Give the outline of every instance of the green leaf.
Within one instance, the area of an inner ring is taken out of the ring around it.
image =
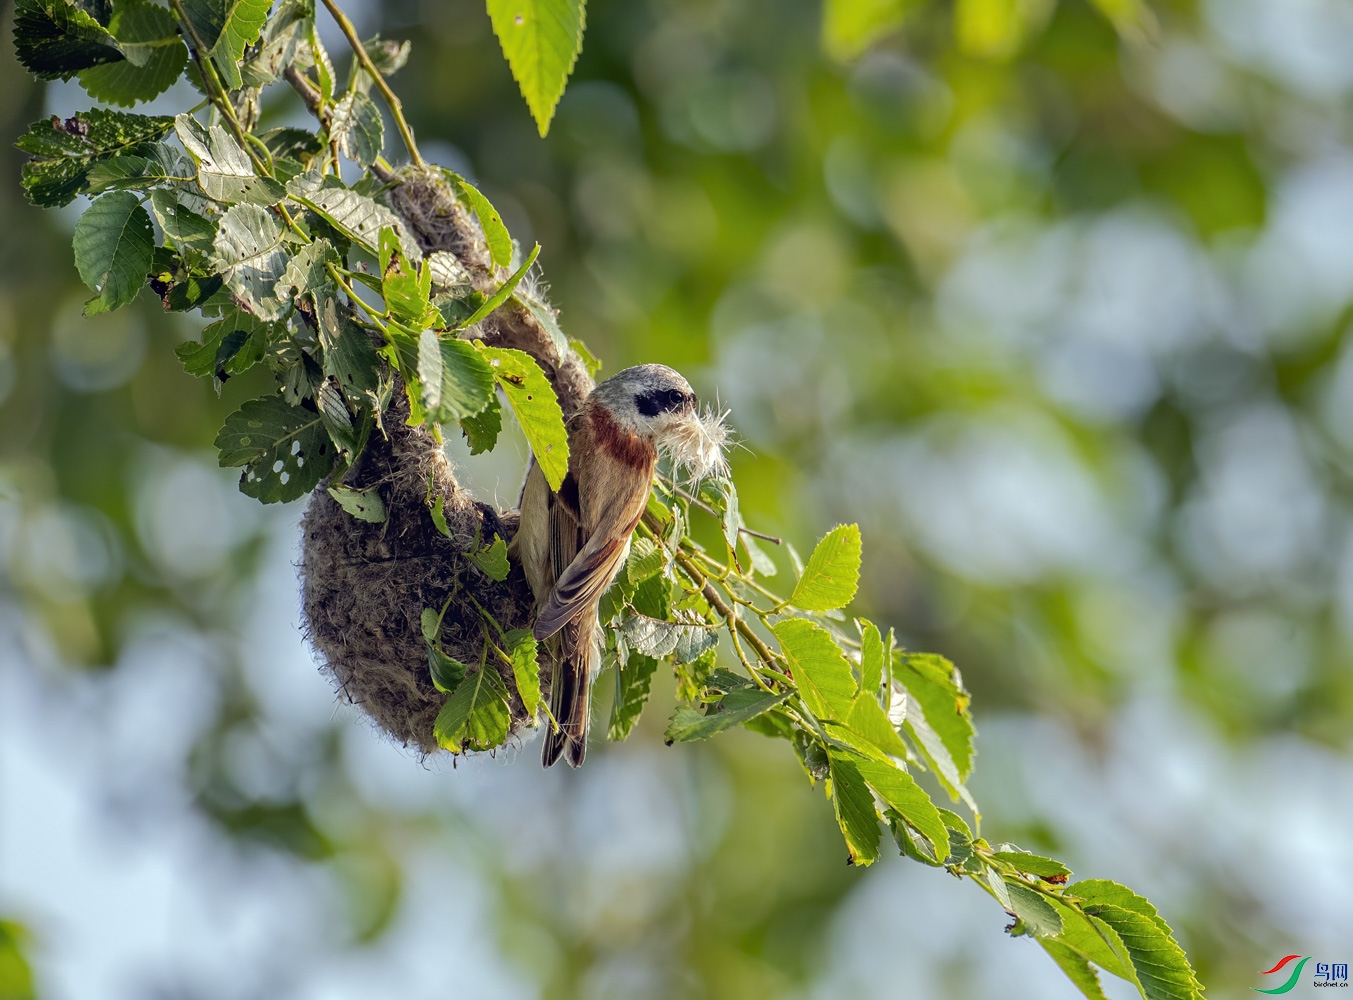
[[[277,286],[286,273],[290,258],[283,246],[284,230],[280,221],[267,210],[252,204],[239,204],[230,208],[222,217],[214,244],[213,263],[221,272],[227,285],[236,298],[258,316],[267,319],[279,319],[289,304],[278,297]]]
[[[150,216],[131,192],[115,192],[98,197],[81,217],[75,228],[73,243],[76,267],[84,283],[97,294],[85,304],[85,315],[90,316],[120,308],[133,300],[146,280],[153,263],[154,239]]]
[[[501,408],[495,395],[484,410],[474,416],[461,418],[460,424],[468,443],[471,455],[476,455],[491,451],[495,445],[501,429]]]
[[[275,285],[274,292],[278,300],[285,304],[307,296],[315,305],[317,318],[322,308],[337,294],[337,288],[328,270],[329,265],[341,265],[342,259],[329,241],[321,237],[301,247],[288,262],[285,272]]]
[[[286,68],[296,62],[299,51],[313,28],[314,0],[282,0],[264,27],[257,47],[248,51],[240,67],[241,79],[245,87],[264,87],[276,80]],[[284,155],[273,149],[274,156]]]
[[[377,371],[379,360],[375,347],[366,331],[352,321],[347,309],[339,307],[333,299],[326,299],[320,312],[318,336],[323,352],[323,366],[325,374],[336,379],[350,399],[357,401],[376,391],[378,386]]]
[[[754,689],[739,688],[728,693],[708,707],[705,715],[685,706],[677,708],[664,734],[664,739],[668,746],[675,742],[687,742],[707,739],[725,730],[753,719],[782,703],[789,697],[789,693],[776,694]]]
[[[444,506],[444,497],[438,494],[430,510],[430,515],[434,525],[443,536],[448,538],[452,538],[452,533],[446,520]]]
[[[1095,971],[1084,957],[1071,948],[1057,940],[1042,938],[1038,942],[1052,958],[1067,977],[1081,992],[1089,1000],[1107,1000]]]
[[[790,618],[777,623],[772,627],[796,684],[809,710],[819,718],[836,720],[844,723],[849,718],[856,692],[856,681],[840,648],[825,629],[804,619]]]
[[[462,178],[456,177],[456,184],[460,192],[476,215],[483,231],[493,264],[497,266],[507,266],[512,257],[513,241],[498,212],[481,192]]]
[[[700,483],[700,496],[719,514],[723,537],[730,551],[735,551],[738,539],[741,521],[736,490],[731,479],[720,477],[712,477]]]
[[[879,819],[869,788],[852,760],[834,754],[829,751],[828,756],[832,786],[832,798],[837,820],[845,839],[851,864],[866,866],[877,860],[880,837]]]
[[[991,855],[992,860],[1006,864],[1015,870],[1046,879],[1063,879],[1072,874],[1071,870],[1058,861],[1021,851],[997,851]]]
[[[506,580],[509,572],[509,567],[506,544],[501,537],[495,537],[492,544],[467,554],[470,561],[494,581],[499,582]]]
[[[184,0],[184,6],[189,20],[201,41],[206,47],[228,90],[238,90],[243,84],[238,64],[247,46],[258,40],[273,0]]]
[[[649,695],[652,680],[658,661],[654,658],[637,653],[631,653],[624,664],[617,663],[616,670],[617,689],[608,728],[608,740],[623,741],[628,737],[638,720]]]
[[[630,552],[626,564],[626,576],[631,584],[638,585],[659,575],[667,564],[664,551],[655,541],[649,538],[636,536],[632,539]]]
[[[341,485],[328,488],[329,495],[347,512],[357,519],[370,523],[382,523],[387,520],[388,515],[384,502],[375,488],[359,491]]]
[[[854,596],[858,587],[861,562],[861,538],[858,525],[848,524],[833,528],[816,546],[790,599],[790,603],[796,607],[811,611],[826,611],[845,607]]]
[[[484,347],[481,351],[519,422],[535,457],[551,489],[558,491],[568,470],[569,446],[561,409],[553,389],[537,362],[524,352],[512,349]]]
[[[185,148],[198,164],[197,177],[202,190],[214,200],[226,203],[247,203],[259,206],[271,206],[282,200],[287,190],[278,182],[257,175],[247,154],[224,128],[218,125],[205,128],[188,114],[179,114],[175,120],[175,130]]]
[[[118,189],[132,189],[144,191],[161,184],[192,184],[196,179],[196,170],[189,160],[168,144],[161,142],[143,144],[137,153],[101,159],[91,164],[87,174],[87,191],[92,194]]]
[[[640,613],[626,615],[620,624],[619,631],[631,648],[644,655],[661,658],[675,653],[678,662],[689,663],[717,644],[717,630],[711,627],[671,622]]]
[[[333,467],[336,455],[319,415],[301,407],[291,407],[277,394],[248,401],[227,418],[215,441],[221,467],[245,466],[240,482],[241,491],[266,503],[292,501],[313,489]]]
[[[1127,950],[1145,996],[1150,1000],[1173,1000],[1198,996],[1202,990],[1182,950],[1174,940],[1172,930],[1150,902],[1126,887],[1108,880],[1083,880],[1066,887],[1066,897],[1082,899],[1081,906],[1085,913],[1102,921],[1116,932]]]
[[[943,860],[949,853],[949,834],[944,822],[930,798],[908,773],[895,765],[880,761],[860,758],[852,761],[858,772],[879,797],[902,817],[906,823],[924,837],[931,847],[932,855],[936,860]]]
[[[1013,912],[1023,923],[1027,932],[1037,937],[1054,937],[1062,933],[1063,928],[1061,919],[1057,912],[1046,900],[1044,896],[1024,883],[1014,879],[1006,878],[1005,885]]]
[[[151,194],[151,202],[155,216],[165,236],[177,246],[206,250],[213,245],[217,229],[216,223],[198,214],[180,203],[177,194],[172,190],[158,189]]]
[[[864,52],[874,43],[897,28],[909,12],[920,5],[917,0],[825,0],[823,13],[822,42],[825,51],[834,59],[845,61],[855,58]]]
[[[937,733],[931,728],[922,712],[909,710],[903,722],[903,729],[913,740],[927,764],[951,798],[964,801],[975,814],[978,808],[963,782],[953,758]]]
[[[855,698],[845,722],[850,730],[866,739],[879,751],[891,757],[907,758],[907,747],[875,698],[863,690]]]
[[[179,78],[187,61],[188,52],[179,34],[177,22],[170,10],[142,0],[115,0],[109,27],[126,58],[85,69],[80,74],[80,83],[90,95],[99,100],[126,106],[154,98],[168,89]]]
[[[1136,984],[1136,977],[1126,948],[1115,931],[1097,918],[1089,916],[1063,899],[1054,897],[1048,900],[1061,919],[1063,928],[1059,941],[1111,974]]]
[[[938,736],[952,759],[960,781],[966,780],[971,771],[974,756],[973,743],[975,732],[968,710],[970,696],[964,688],[958,671],[948,660],[935,654],[908,653],[895,656],[893,664],[894,679],[901,683],[913,700],[923,711],[926,721]]]
[[[453,338],[441,338],[433,330],[424,330],[420,338],[419,357],[419,376],[422,388],[422,401],[431,422],[442,423],[467,418],[481,412],[494,401],[494,373],[489,363],[471,343]]]
[[[860,685],[861,693],[874,697],[876,701],[882,689],[885,649],[881,634],[876,626],[867,620],[862,619],[858,622],[861,633],[861,663],[860,668],[861,680]]]
[[[542,137],[546,136],[554,112],[581,48],[585,21],[584,0],[488,0],[487,4],[493,27],[512,72]]]
[[[525,262],[499,288],[495,293],[491,296],[465,320],[458,324],[458,329],[464,329],[472,326],[491,314],[512,296],[514,290],[530,269],[540,252],[540,245],[536,244]]]
[[[203,329],[201,344],[189,341],[179,345],[175,351],[188,373],[200,377],[212,376],[221,382],[248,369],[263,359],[272,331],[272,325],[235,308],[220,320]]]
[[[33,124],[15,145],[34,157],[22,167],[22,184],[30,201],[37,206],[54,207],[67,204],[79,193],[87,189],[87,176],[91,165],[112,157],[143,152],[146,145],[164,137],[175,126],[172,118],[147,116],[91,108],[63,121],[57,116]]]
[[[449,655],[434,645],[429,645],[429,671],[434,686],[439,692],[450,693],[456,690],[468,672],[467,665]]]
[[[112,34],[89,14],[66,0],[15,0],[14,35],[16,55],[25,68],[42,80],[67,79],[85,69],[126,59]]]
[[[511,723],[507,689],[498,671],[486,664],[473,674],[467,676],[456,688],[440,711],[434,724],[434,735],[440,746],[456,754],[469,750],[490,750],[502,744],[508,736]]]
[[[316,171],[298,176],[288,183],[287,192],[293,199],[310,208],[350,239],[360,244],[375,257],[379,251],[379,235],[382,228],[389,227],[398,235],[403,252],[408,259],[415,262],[422,261],[423,254],[416,241],[395,213],[367,196],[340,186],[323,186],[325,182]]]
[[[383,150],[383,122],[380,111],[370,97],[361,92],[349,92],[334,106],[329,128],[330,141],[337,143],[342,154],[365,169],[375,162]]]
[[[530,629],[513,629],[503,633],[503,639],[506,645],[506,659],[512,669],[517,690],[528,713],[534,714],[541,702],[540,667],[538,659],[538,645]],[[505,545],[501,539],[496,539],[494,548],[503,547],[502,557],[504,568],[506,564]],[[503,576],[494,579],[505,579],[506,571]]]

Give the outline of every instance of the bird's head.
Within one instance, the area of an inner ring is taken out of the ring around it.
[[[594,403],[605,407],[614,421],[627,431],[650,440],[695,479],[726,472],[723,450],[727,435],[722,414],[699,409],[697,397],[688,382],[675,370],[661,364],[646,364],[625,369],[598,385],[592,395]]]

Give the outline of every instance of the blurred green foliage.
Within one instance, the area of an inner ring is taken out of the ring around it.
[[[1265,25],[1307,15],[1279,4],[1238,4],[1231,29],[1222,3],[828,0],[592,0],[583,51],[547,139],[541,140],[494,39],[488,14],[475,0],[391,0],[366,11],[362,31],[415,41],[398,87],[424,152],[479,184],[523,246],[537,240],[563,326],[615,370],[638,361],[666,361],[725,398],[749,447],[733,459],[747,521],[806,547],[833,520],[859,520],[868,546],[858,608],[962,666],[979,723],[1009,714],[1065,726],[1087,762],[1105,759],[1118,713],[1145,692],[1206,721],[1240,762],[1290,736],[1345,756],[1353,713],[1344,557],[1352,410],[1342,342],[1353,288],[1340,266],[1346,85],[1317,58],[1285,62],[1254,41]],[[174,621],[211,647],[202,682],[221,694],[185,761],[195,807],[233,838],[325,866],[342,888],[352,945],[382,940],[418,873],[406,850],[419,836],[464,848],[490,880],[499,949],[547,997],[606,995],[617,956],[648,956],[644,996],[802,996],[831,963],[831,927],[862,877],[847,868],[832,818],[778,748],[748,733],[678,752],[686,832],[681,862],[603,879],[603,862],[510,848],[467,808],[394,809],[353,776],[347,741],[377,739],[343,718],[303,741],[278,743],[234,638],[246,625],[269,526],[261,518],[199,510],[189,532],[225,539],[197,551],[156,528],[170,514],[163,456],[205,456],[226,413],[265,389],[258,372],[225,383],[219,398],[182,371],[171,348],[195,332],[144,295],[129,311],[87,320],[68,242],[74,218],[25,205],[16,182],[23,156],[9,149],[0,205],[0,495],[5,505],[5,594],[70,672],[124,670],[119,654],[145,621]],[[1133,846],[1158,882],[1136,887],[1162,904],[1210,990],[1246,989],[1263,959],[1305,946],[1218,844],[1188,846],[1176,825]],[[1131,862],[1096,854],[1064,812],[995,806],[985,832],[1098,864]],[[36,84],[7,56],[0,64],[0,134],[86,107],[74,85]],[[651,711],[617,761],[659,743],[663,712]],[[241,745],[268,762],[263,795],[237,765]],[[285,94],[262,113],[279,124],[300,111]]]

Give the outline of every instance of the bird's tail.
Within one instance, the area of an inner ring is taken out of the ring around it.
[[[595,622],[585,614],[582,621],[575,620],[566,624],[552,641],[553,667],[550,701],[550,711],[559,728],[546,730],[542,753],[542,764],[547,767],[553,765],[566,750],[570,766],[577,767],[583,763],[586,752],[590,705],[590,688],[599,653],[595,637]]]

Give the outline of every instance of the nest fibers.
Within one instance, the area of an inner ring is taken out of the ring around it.
[[[693,483],[712,476],[726,475],[728,471],[725,449],[729,434],[725,421],[729,411],[720,412],[706,408],[693,420],[674,422],[664,433],[663,448],[675,467],[680,469]]]
[[[534,611],[533,597],[517,565],[504,583],[494,583],[463,556],[497,536],[509,541],[516,512],[500,514],[459,487],[438,440],[427,429],[407,427],[408,405],[398,384],[389,411],[341,483],[356,490],[376,490],[386,508],[387,519],[379,525],[357,519],[343,510],[327,493],[327,481],[312,494],[303,523],[302,575],[303,610],[308,636],[341,693],[400,743],[430,754],[438,748],[432,726],[447,697],[432,686],[420,619],[424,608],[446,609],[439,643],[446,653],[475,669],[481,660],[484,622],[474,601],[488,611],[503,628],[529,627]],[[507,276],[506,268],[493,268],[481,230],[439,170],[406,167],[387,197],[427,253],[442,251],[454,254],[479,292],[489,295]],[[575,412],[593,385],[584,365],[553,327],[554,313],[538,291],[528,304],[511,299],[480,324],[479,334],[487,345],[525,350],[539,362],[555,390],[566,418]],[[499,669],[509,693],[514,733],[530,721],[507,669],[491,663],[488,669]],[[436,530],[428,505],[440,496],[451,538]],[[541,682],[548,697],[549,676]]]

